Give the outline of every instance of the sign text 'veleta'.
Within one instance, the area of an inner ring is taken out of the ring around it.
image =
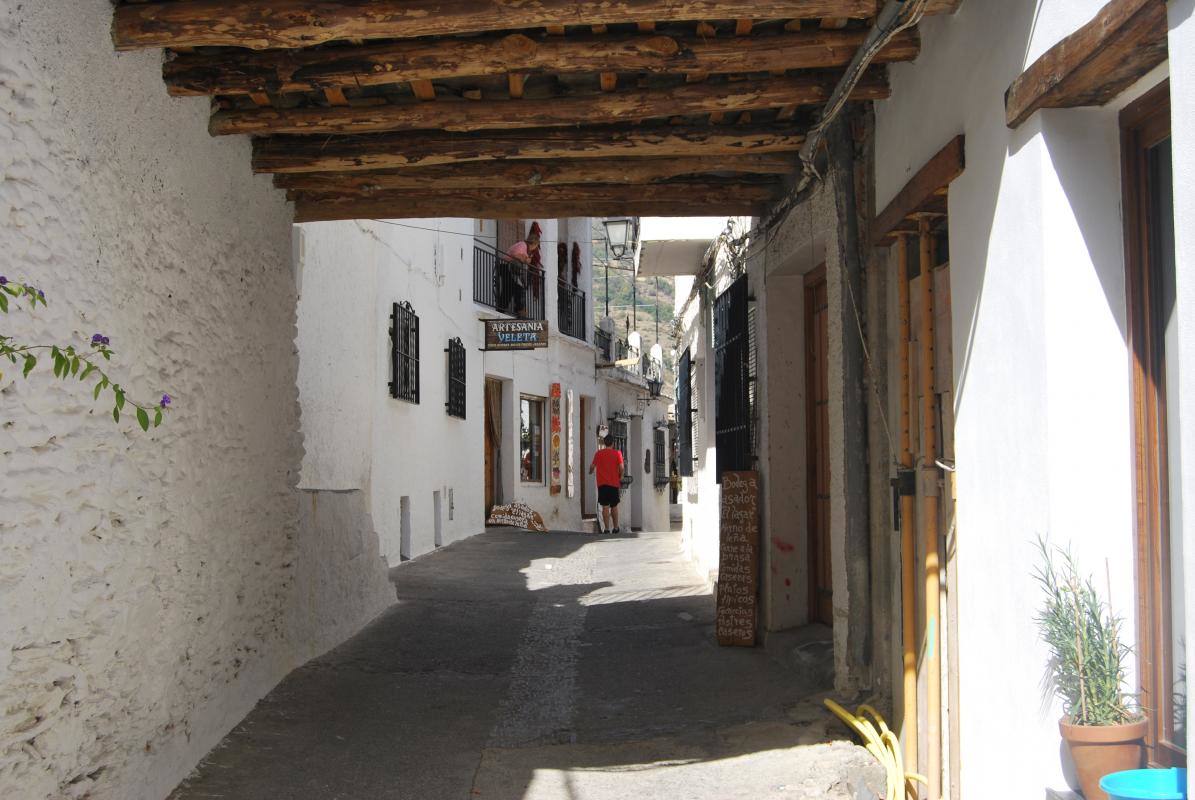
[[[546,320],[485,320],[485,350],[518,350],[543,348],[548,346],[548,326]]]

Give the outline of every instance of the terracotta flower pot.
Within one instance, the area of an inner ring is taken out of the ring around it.
[[[1060,732],[1067,745],[1075,766],[1082,793],[1087,800],[1109,800],[1109,796],[1099,788],[1099,779],[1108,774],[1124,770],[1138,769],[1142,766],[1144,751],[1144,741],[1147,731],[1147,720],[1143,719],[1129,724],[1105,726],[1092,726],[1072,725],[1064,717],[1059,723]]]

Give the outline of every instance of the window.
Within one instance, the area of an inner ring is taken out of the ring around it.
[[[626,420],[614,418],[609,419],[609,430],[610,434],[614,439],[614,448],[621,451],[628,475],[631,467],[628,451],[628,424]]]
[[[657,427],[654,431],[654,486],[659,487],[666,486],[669,482],[669,477],[667,467],[666,438],[665,429]]]
[[[544,476],[543,462],[544,456],[544,416],[545,402],[543,398],[523,396],[520,399],[520,425],[521,481],[531,483],[542,483]]]
[[[690,351],[687,347],[678,362],[676,396],[677,422],[678,474],[682,476],[693,476],[694,417],[692,403],[691,360]]]
[[[752,470],[753,462],[750,380],[751,376],[747,276],[742,276],[729,286],[715,301],[714,311],[716,472],[719,483],[724,471]]]
[[[460,337],[450,340],[446,349],[448,374],[447,379],[447,394],[446,407],[448,415],[462,419],[466,419],[466,351]]]
[[[393,304],[390,333],[391,339],[391,355],[392,379],[389,385],[391,397],[415,403],[419,403],[419,319],[408,302]]]

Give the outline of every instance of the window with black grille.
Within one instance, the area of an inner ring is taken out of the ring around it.
[[[419,403],[419,319],[409,302],[393,303],[391,319],[391,355],[392,379],[389,385],[391,397],[415,403]]]
[[[747,276],[742,276],[733,283],[715,300],[714,308],[716,476],[719,483],[725,471],[750,470],[753,466],[751,403],[751,366]]]
[[[667,467],[666,432],[664,428],[654,428],[654,486],[659,487],[666,486],[669,482],[669,476]]]
[[[447,394],[446,407],[448,415],[462,419],[466,419],[466,350],[460,338],[450,339],[446,350],[447,356]]]
[[[628,449],[628,425],[626,421],[612,418],[609,422],[609,433],[614,439],[614,448],[621,451],[628,474],[630,470],[630,463]]]
[[[691,363],[690,349],[686,348],[679,360],[677,370],[676,406],[677,410],[677,424],[678,474],[682,476],[693,476],[693,423]]]

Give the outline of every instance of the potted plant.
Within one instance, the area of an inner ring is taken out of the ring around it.
[[[1041,635],[1051,650],[1049,666],[1055,690],[1064,707],[1064,716],[1058,724],[1073,761],[1082,793],[1087,800],[1107,800],[1108,795],[1099,788],[1099,779],[1109,773],[1139,768],[1142,764],[1147,723],[1131,695],[1124,691],[1126,661],[1131,651],[1121,640],[1122,621],[1099,595],[1090,576],[1082,577],[1071,551],[1050,547],[1044,539],[1038,542],[1042,560],[1035,576],[1047,596],[1037,620]]]

